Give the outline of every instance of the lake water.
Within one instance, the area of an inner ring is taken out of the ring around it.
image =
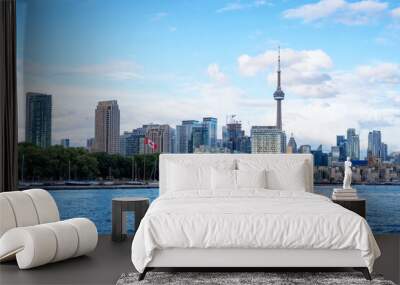
[[[111,234],[111,203],[113,197],[147,197],[152,201],[158,197],[159,193],[158,188],[149,188],[147,189],[99,189],[51,190],[49,191],[55,199],[60,211],[61,218],[65,219],[77,217],[86,217],[92,220],[96,225],[100,234]],[[374,233],[400,233],[400,186],[385,186],[357,185],[358,195],[363,198],[367,199],[367,219]],[[330,196],[334,186],[315,186],[315,192],[326,196]],[[128,223],[132,225],[133,214],[128,214]],[[129,232],[133,232],[132,226],[128,227]]]

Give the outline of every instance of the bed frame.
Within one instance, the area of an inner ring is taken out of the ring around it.
[[[202,270],[211,271],[222,268],[229,271],[252,271],[256,270],[261,271],[276,269],[288,271],[298,268],[305,269],[323,269],[352,268],[363,273],[364,277],[368,280],[372,279],[359,250],[337,250],[315,249],[239,249],[235,248],[219,249],[214,249],[172,248],[170,249],[156,250],[152,260],[140,275],[139,280],[143,279],[148,271],[156,269],[169,269],[174,268],[189,269],[195,271]]]
[[[311,269],[308,271],[315,271],[315,269],[324,269],[331,270],[341,268],[352,268],[363,273],[364,277],[368,280],[372,279],[359,250],[340,250],[318,249],[277,249],[221,248],[217,249],[213,248],[206,249],[184,248],[171,248],[169,249],[156,250],[152,260],[145,269],[139,276],[139,280],[143,280],[147,272],[156,269],[182,269],[185,271],[197,271],[200,269],[208,271],[217,271],[220,269],[231,271],[262,271],[274,269],[283,269],[289,271],[296,269]],[[160,195],[166,191],[166,181],[168,178],[166,174],[166,167],[167,161],[179,161],[187,159],[192,160],[207,160],[210,164],[214,160],[233,160],[240,158],[279,159],[285,160],[304,161],[308,171],[307,180],[308,178],[307,192],[313,192],[313,158],[311,154],[291,154],[289,159],[289,154],[162,154],[160,157]]]

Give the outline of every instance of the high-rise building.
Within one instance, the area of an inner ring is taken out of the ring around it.
[[[284,132],[275,126],[252,126],[251,131],[251,147],[252,153],[282,153],[284,144],[286,145],[286,140],[284,143],[285,136]]]
[[[139,153],[143,154],[144,152],[144,144],[145,130],[142,128],[138,128],[133,130],[131,131],[133,132],[124,132],[124,134],[120,136],[120,154],[124,156],[132,156]]]
[[[184,153],[193,153],[197,149],[201,148],[201,152],[214,152],[216,148],[217,144],[217,119],[210,117],[205,117],[201,123],[195,120],[191,120],[183,121],[181,126],[177,126],[176,138],[177,144],[177,152]]]
[[[145,137],[149,139],[157,145],[157,149],[153,149],[148,145],[144,147],[144,153],[171,153],[173,150],[173,137],[174,133],[172,128],[167,124],[160,125],[158,124],[150,124],[146,125],[142,125],[145,131]]]
[[[170,152],[173,153],[177,153],[177,149],[176,136],[176,129],[172,128],[170,129],[171,133],[171,143]]]
[[[132,153],[135,154],[144,154],[145,152],[145,147],[144,140],[146,132],[147,131],[143,128],[136,128],[138,129],[133,129],[132,133],[133,141],[133,146]]]
[[[297,153],[297,144],[293,136],[293,133],[292,133],[288,143],[287,149],[287,153]]]
[[[334,162],[338,162],[340,158],[340,147],[338,146],[332,146],[331,149],[331,161]]]
[[[240,143],[240,147],[239,152],[242,153],[251,153],[251,138],[248,136],[245,135],[241,137]]]
[[[91,138],[87,139],[86,143],[86,147],[89,152],[93,152],[95,147],[95,138]]]
[[[328,166],[328,154],[323,152],[322,149],[322,145],[321,145],[316,149],[318,150],[312,150],[311,152],[313,155],[314,162],[314,166]]]
[[[282,130],[281,137],[281,153],[287,153],[287,140],[286,133],[283,131]]]
[[[105,152],[111,154],[118,154],[120,145],[119,141],[120,137],[120,111],[116,100],[109,101],[99,101],[95,113],[95,152]]]
[[[120,148],[119,148],[121,156],[129,156],[128,152],[129,154],[130,152],[132,156],[131,150],[133,146],[132,137],[132,133],[130,132],[125,131],[121,136],[120,134]]]
[[[277,101],[277,111],[276,128],[279,128],[277,129],[282,130],[282,116],[281,103],[284,98],[285,94],[284,93],[281,89],[281,78],[280,59],[280,48],[278,48],[278,61],[277,80],[277,88],[273,95],[275,100]]]
[[[346,148],[347,144],[347,142],[345,136],[341,135],[337,135],[336,140],[336,146],[339,147],[339,161],[344,161],[346,160],[347,152]]]
[[[192,139],[191,137],[192,144],[191,149],[192,147],[192,152],[195,152],[196,149],[201,147],[205,145],[204,142],[204,129],[202,124],[198,124],[200,125],[193,126],[192,129]]]
[[[299,153],[311,153],[311,146],[309,145],[301,145],[299,148]]]
[[[70,146],[70,140],[69,138],[65,138],[60,140],[60,145],[66,148],[69,148]]]
[[[226,147],[228,146],[228,142],[229,140],[227,127],[226,125],[222,127],[222,144],[225,148]]]
[[[354,128],[351,128],[347,129],[347,145],[346,143],[347,156],[351,158],[353,160],[359,160],[360,158],[360,144],[359,135],[357,135],[355,130]]]
[[[181,125],[177,125],[176,128],[176,152],[179,153],[192,153],[193,151],[192,138],[192,128],[199,125],[199,122],[196,120],[184,120]]]
[[[368,133],[368,154],[372,155],[372,156],[377,158],[380,157],[380,151],[382,142],[381,139],[381,131],[377,130],[374,130]]]
[[[204,118],[203,119],[203,123],[204,133],[203,131],[204,139],[204,144],[206,147],[213,148],[216,146],[217,134],[217,118],[210,117],[206,117]]]
[[[382,161],[387,161],[388,157],[388,148],[387,144],[382,142],[381,144],[380,151],[380,157]]]
[[[231,153],[240,152],[241,145],[241,141],[244,136],[244,131],[242,130],[242,126],[240,122],[239,121],[235,121],[235,122],[228,123],[226,126],[227,137],[226,146],[230,151]]]
[[[39,93],[28,92],[26,95],[26,111],[25,134],[25,141],[36,145],[45,148],[51,146],[52,134],[52,95],[45,94]]]

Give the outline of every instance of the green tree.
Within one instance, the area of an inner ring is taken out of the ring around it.
[[[103,153],[89,153],[86,149],[72,147],[68,148],[58,145],[49,147],[45,149],[29,143],[19,143],[19,174],[21,179],[23,174],[23,179],[28,181],[53,180],[66,180],[70,178],[82,180],[100,178],[105,179],[109,178],[124,179],[130,179],[132,175],[133,166],[134,167],[138,178],[147,180],[158,179],[158,160],[159,154],[136,155],[133,157],[124,157],[120,155]]]

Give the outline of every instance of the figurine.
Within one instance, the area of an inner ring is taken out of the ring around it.
[[[343,189],[353,189],[351,188],[352,172],[352,163],[349,156],[347,159],[344,164],[345,169],[344,172]]]

